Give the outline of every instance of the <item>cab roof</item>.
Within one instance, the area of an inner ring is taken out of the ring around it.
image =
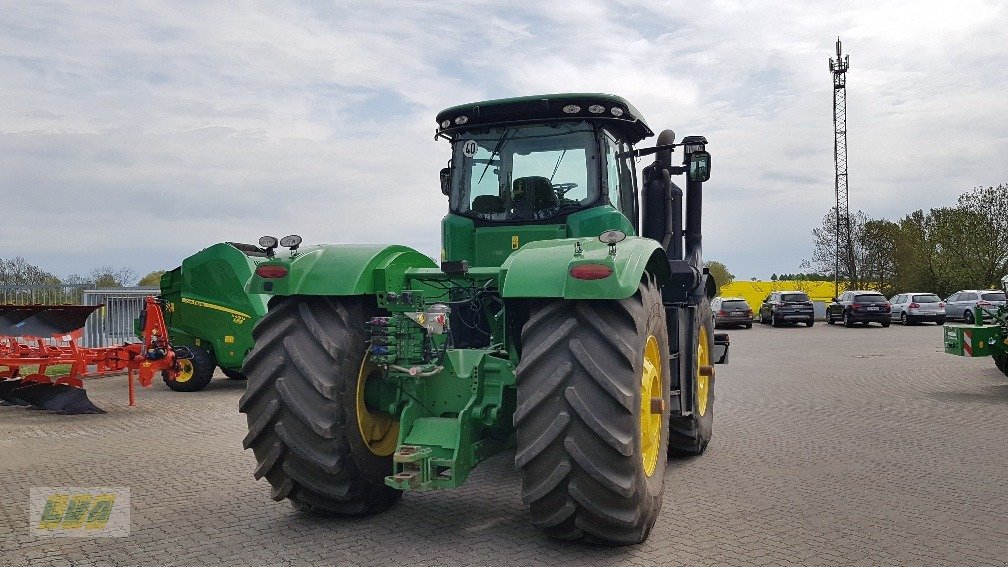
[[[654,134],[635,107],[621,97],[609,94],[591,93],[559,93],[490,100],[460,105],[445,109],[437,115],[438,133],[448,136],[479,127],[540,123],[574,118],[602,124],[629,143],[634,144]]]

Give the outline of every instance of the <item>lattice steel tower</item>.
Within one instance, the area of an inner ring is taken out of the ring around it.
[[[842,55],[840,38],[836,43],[836,59],[830,58],[829,66],[833,77],[834,158],[835,170],[835,248],[836,256],[834,281],[836,294],[839,294],[840,266],[843,257],[849,283],[853,286],[857,280],[849,214],[848,193],[846,118],[846,73],[849,67],[849,55]]]

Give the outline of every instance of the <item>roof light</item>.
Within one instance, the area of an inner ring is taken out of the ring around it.
[[[571,268],[569,272],[572,278],[583,280],[595,280],[607,278],[612,275],[613,271],[611,267],[601,264],[581,264]]]
[[[463,115],[455,118],[455,124],[458,125],[462,125],[468,122],[468,117]]]
[[[302,242],[302,237],[298,235],[289,235],[284,237],[279,241],[279,245],[293,250],[297,248]]]
[[[616,107],[612,107],[610,110],[611,114],[615,117],[619,117],[623,115],[624,112],[622,108]]]
[[[605,109],[603,106],[595,104],[588,107],[588,111],[591,113],[596,114],[604,113]]]
[[[265,249],[276,248],[278,244],[277,238],[272,236],[264,236],[259,239],[258,243],[260,247]]]
[[[563,107],[562,110],[565,113],[569,114],[573,114],[577,113],[581,111],[581,107],[577,105],[571,104]]]

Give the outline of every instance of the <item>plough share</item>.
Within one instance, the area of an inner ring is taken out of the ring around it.
[[[166,327],[158,300],[153,297],[147,297],[142,318],[142,342],[112,347],[89,348],[78,345],[88,316],[101,306],[67,305],[55,306],[33,305],[0,305],[0,403],[34,407],[64,414],[106,413],[91,402],[84,389],[83,378],[127,371],[130,407],[135,405],[134,378],[144,387],[150,387],[156,372],[163,372],[173,379],[180,371],[180,361],[188,358],[186,349],[173,349],[169,343]],[[57,365],[69,365],[69,372],[51,377],[46,370]],[[22,376],[21,369],[30,366],[38,369],[34,372]]]

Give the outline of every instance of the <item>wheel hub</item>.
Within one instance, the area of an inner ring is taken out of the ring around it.
[[[365,388],[367,381],[379,371],[377,366],[371,361],[371,357],[368,353],[362,362],[358,376],[356,392],[356,413],[358,428],[365,446],[374,454],[380,456],[389,456],[395,451],[398,442],[399,424],[391,415],[378,411],[370,411],[365,402]]]
[[[663,395],[661,355],[657,340],[654,336],[649,334],[644,346],[641,385],[641,407],[640,420],[641,450],[645,474],[650,477],[655,471],[660,447],[662,418],[665,406]]]
[[[702,325],[699,328],[699,332],[696,361],[697,361],[696,375],[697,407],[697,413],[701,416],[705,415],[707,410],[710,387],[710,374],[701,370],[705,367],[710,367],[710,350],[708,340],[708,335],[706,327]]]
[[[188,382],[192,377],[194,373],[194,368],[191,359],[179,359],[179,373],[174,379],[175,382],[182,383]]]

